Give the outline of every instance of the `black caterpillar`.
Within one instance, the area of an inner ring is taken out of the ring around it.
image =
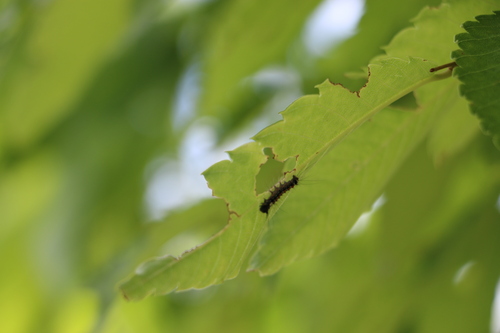
[[[298,184],[298,179],[299,178],[294,175],[291,180],[284,182],[271,190],[271,195],[267,200],[266,198],[260,206],[260,211],[267,214],[271,206],[276,202],[277,202],[282,195]]]

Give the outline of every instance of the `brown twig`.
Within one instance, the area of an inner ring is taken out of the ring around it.
[[[438,71],[445,68],[449,68],[451,70],[457,66],[457,63],[455,62],[449,62],[451,63],[444,64],[430,69],[430,72],[433,72]]]

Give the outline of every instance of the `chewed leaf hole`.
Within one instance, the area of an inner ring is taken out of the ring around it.
[[[295,165],[295,159],[292,158],[285,161],[284,162],[274,159],[274,154],[271,148],[265,148],[264,151],[268,158],[266,162],[262,165],[260,170],[256,177],[256,194],[258,195],[267,191],[271,188],[283,178],[284,174],[288,171],[292,170]]]

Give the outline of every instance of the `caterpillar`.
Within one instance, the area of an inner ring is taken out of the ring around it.
[[[271,194],[269,198],[264,200],[260,206],[260,211],[267,214],[271,206],[276,202],[277,202],[282,195],[298,184],[298,179],[299,178],[294,175],[291,180],[283,182],[283,183],[276,187],[271,190]]]

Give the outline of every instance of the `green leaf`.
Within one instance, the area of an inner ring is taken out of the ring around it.
[[[470,101],[470,110],[481,119],[481,126],[485,134],[492,136],[495,146],[500,150],[500,98],[499,100],[500,90],[500,11],[495,11],[495,15],[481,15],[476,17],[476,21],[468,21],[463,24],[463,28],[468,32],[458,34],[455,38],[457,43],[461,50],[455,51],[453,55],[458,66],[454,71],[459,80],[463,82],[460,88],[460,92]]]
[[[256,142],[242,146],[229,153],[232,161],[222,161],[209,168],[204,174],[213,190],[213,194],[226,200],[231,216],[231,220],[228,226],[202,246],[185,254],[179,259],[169,256],[146,263],[135,276],[121,286],[124,295],[129,299],[139,299],[151,293],[161,294],[176,290],[205,287],[235,277],[249,256],[267,221],[267,216],[259,211],[259,204],[267,197],[268,192],[255,197],[255,179],[260,167],[268,157],[262,153],[263,147],[269,146],[273,148],[276,159],[296,158],[295,169],[300,177],[346,136],[383,108],[422,84],[436,80],[437,76],[430,74],[429,69],[434,65],[419,59],[404,60],[395,58],[386,58],[370,66],[371,80],[359,94],[353,93],[340,86],[325,82],[319,86],[320,95],[305,96],[296,101],[283,113],[285,119],[265,129],[255,137]],[[336,239],[340,239],[350,227],[359,213],[363,211],[373,198],[373,193],[369,191],[370,195],[367,201],[359,201],[352,210],[354,215],[343,227],[332,229],[335,237],[329,237],[327,244],[320,242],[316,243],[323,249]],[[268,216],[273,218],[275,211],[274,206]],[[321,228],[314,231],[328,235]],[[308,191],[300,191],[303,195],[308,196]],[[326,220],[323,216],[319,221],[324,224]],[[304,123],[304,115],[307,115],[308,121]],[[380,92],[379,87],[387,88]]]
[[[447,40],[457,32],[458,27],[448,22],[464,21],[476,6],[466,2],[459,2],[437,9],[427,9],[419,16],[418,27],[404,30],[386,50],[388,56],[380,57],[371,64],[369,83],[358,93],[353,93],[342,87],[326,81],[318,86],[321,93],[300,98],[283,112],[283,120],[268,127],[254,137],[255,142],[244,145],[229,153],[232,161],[222,161],[209,168],[204,174],[215,196],[223,198],[227,203],[231,220],[227,226],[203,245],[186,253],[180,258],[167,257],[148,262],[132,277],[120,287],[127,299],[140,299],[150,294],[161,294],[176,290],[205,287],[235,277],[253,255],[249,267],[267,275],[294,261],[319,254],[336,245],[353,225],[361,213],[368,209],[392,175],[406,157],[426,136],[440,117],[450,110],[461,111],[461,107],[455,108],[459,99],[456,80],[448,80],[426,84],[444,77],[429,73],[430,68],[446,59],[452,46]],[[271,208],[268,215],[259,212],[259,206],[270,194],[256,192],[256,177],[261,167],[269,157],[263,153],[265,147],[271,147],[275,159],[287,165],[282,181],[290,180],[293,174],[299,178],[299,185],[284,194]],[[418,111],[393,110],[386,107],[414,90]],[[408,57],[409,53],[423,58]],[[436,35],[435,30],[445,30]],[[253,248],[259,240],[259,248]]]

